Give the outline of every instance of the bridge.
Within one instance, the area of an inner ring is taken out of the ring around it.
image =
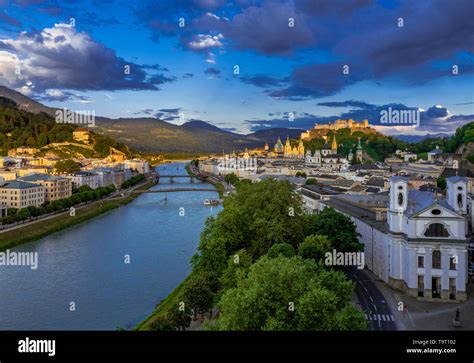
[[[162,175],[158,174],[156,177],[157,183],[159,183],[160,178],[168,178],[170,179],[170,183],[173,183],[174,179],[177,178],[190,178],[191,183],[194,183],[194,179],[196,178],[200,179],[199,178],[193,175]]]
[[[215,192],[219,192],[214,188],[165,188],[161,189],[143,190],[133,190],[129,192],[132,193],[159,193],[178,192],[187,192],[200,191]]]

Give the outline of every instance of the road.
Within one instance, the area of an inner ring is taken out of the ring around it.
[[[355,268],[347,271],[347,275],[355,282],[355,292],[367,321],[369,330],[396,330],[397,326],[395,321],[395,317],[392,313],[383,295],[375,285],[373,281],[366,276],[363,270]]]

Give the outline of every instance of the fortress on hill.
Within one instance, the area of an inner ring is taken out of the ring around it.
[[[328,131],[336,131],[341,129],[348,128],[351,134],[358,131],[365,133],[371,133],[375,132],[375,129],[371,128],[367,119],[361,122],[357,122],[351,119],[346,120],[338,119],[332,124],[315,124],[313,128],[305,132],[301,133],[301,139],[307,141],[319,137],[326,135]]]

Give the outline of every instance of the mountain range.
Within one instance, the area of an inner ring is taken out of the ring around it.
[[[201,153],[212,153],[229,152],[233,150],[242,150],[246,148],[263,147],[267,142],[272,148],[278,137],[284,142],[287,136],[293,139],[298,138],[303,129],[275,128],[260,130],[250,134],[244,135],[224,130],[206,122],[198,120],[192,120],[181,125],[177,125],[151,117],[133,118],[122,118],[114,119],[102,117],[96,117],[96,125],[93,130],[94,132],[111,137],[117,141],[121,142],[134,149],[145,152],[178,152]],[[14,101],[20,109],[37,114],[43,112],[54,117],[56,108],[46,106],[18,92],[0,85],[0,96]],[[427,138],[448,137],[447,133],[428,135],[396,135],[397,139],[412,143],[415,143]]]

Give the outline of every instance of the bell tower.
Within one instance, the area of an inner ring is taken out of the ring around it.
[[[408,178],[399,176],[394,176],[390,178],[390,182],[389,201],[388,216],[387,214],[388,220],[389,228],[391,232],[400,233],[404,232],[404,226],[403,222],[405,214],[408,204]]]
[[[467,178],[457,176],[453,176],[446,179],[447,185],[447,192],[446,190],[447,200],[448,204],[457,212],[461,214],[467,214]]]

